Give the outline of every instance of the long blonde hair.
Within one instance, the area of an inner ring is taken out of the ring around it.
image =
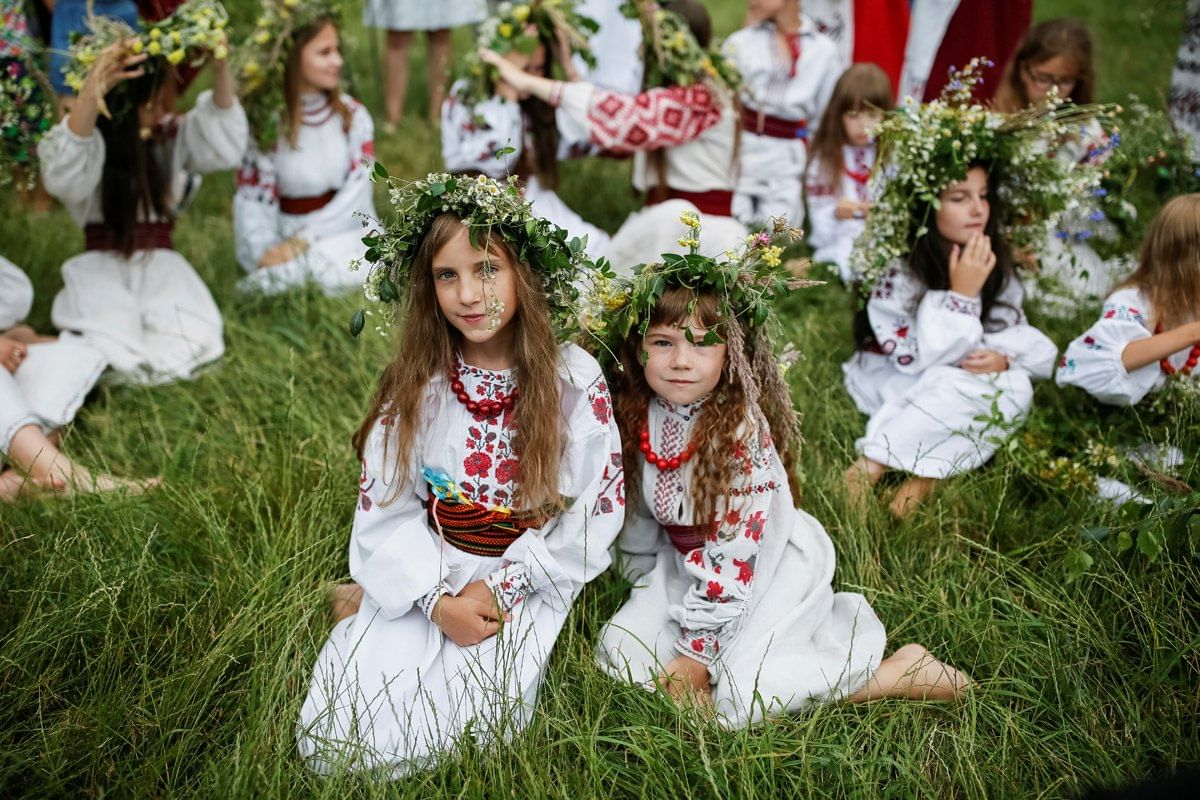
[[[460,218],[448,213],[436,217],[417,249],[412,266],[396,356],[382,374],[369,412],[352,440],[361,458],[371,430],[380,418],[391,417],[394,434],[385,440],[384,458],[400,477],[395,495],[416,479],[409,471],[421,423],[422,402],[432,377],[448,374],[462,337],[440,313],[431,265],[437,252],[463,229]],[[487,242],[491,256],[507,259],[516,277],[516,312],[508,324],[514,326],[513,354],[520,397],[514,409],[513,423],[516,429],[514,448],[519,462],[516,495],[524,508],[542,509],[559,503],[559,475],[566,425],[562,415],[558,371],[558,349],[551,324],[547,300],[530,266],[519,261],[509,243],[493,235]]]
[[[285,137],[290,147],[296,147],[300,130],[302,126],[302,105],[300,101],[301,57],[303,48],[328,26],[337,27],[332,17],[323,17],[294,32],[285,65],[284,80],[285,119],[284,123]],[[348,133],[352,124],[353,112],[343,101],[340,88],[324,92],[333,110],[341,119],[344,133]]]
[[[1137,269],[1120,287],[1137,287],[1148,298],[1153,318],[1166,331],[1200,318],[1200,194],[1194,193],[1174,197],[1157,214],[1145,236]]]
[[[734,454],[741,443],[737,437],[745,432],[739,422],[755,419],[746,389],[737,378],[733,354],[727,354],[725,367],[709,401],[701,408],[693,436],[698,445],[690,491],[694,512],[693,524],[703,524],[714,519],[734,486],[735,470]],[[649,405],[655,394],[645,378],[641,355],[645,345],[636,325],[621,351],[622,372],[611,376],[615,416],[621,436],[627,497],[637,498],[641,472],[640,430],[647,421]],[[729,348],[742,347],[751,366],[753,379],[761,385],[773,379],[781,379],[775,360],[757,357],[755,340],[742,335],[739,321],[721,319],[715,295],[670,285],[663,293],[650,317],[649,326],[686,324],[693,315],[699,326],[720,331]],[[764,401],[759,405],[770,428],[771,437],[787,472],[794,502],[798,502],[798,489],[794,477],[798,456],[783,415],[791,412]],[[629,513],[638,506],[635,501],[626,505]],[[769,363],[769,372],[762,367]]]

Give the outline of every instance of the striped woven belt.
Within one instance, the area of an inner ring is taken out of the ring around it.
[[[671,542],[680,553],[685,555],[703,546],[708,534],[714,530],[714,526],[692,525],[662,525],[663,529],[667,534]]]
[[[528,529],[541,527],[548,520],[545,516],[530,512],[505,512],[491,509],[474,502],[463,503],[438,499],[432,492],[427,505],[427,513],[431,527],[440,532],[444,540],[459,549],[477,556],[498,557]]]

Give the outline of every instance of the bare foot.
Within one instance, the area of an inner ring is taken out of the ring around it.
[[[62,479],[51,476],[35,477],[28,477],[12,469],[5,469],[0,474],[0,502],[12,503],[21,498],[35,496],[47,493],[60,493],[66,488],[66,483]]]
[[[363,593],[362,587],[356,583],[336,584],[330,591],[330,603],[334,618],[334,624],[357,613],[361,604]]]
[[[912,643],[902,647],[882,662],[867,684],[848,698],[853,702],[862,702],[886,698],[917,699],[947,702],[961,699],[972,686],[972,681],[966,674],[937,659],[923,645]]]
[[[4,331],[2,335],[20,342],[27,345],[41,343],[56,342],[58,337],[38,334],[30,325],[21,324]]]
[[[881,479],[886,471],[886,467],[865,457],[861,457],[845,471],[844,477],[851,508],[864,512],[871,498],[873,488]]]
[[[124,491],[130,494],[142,494],[163,484],[163,480],[161,476],[145,479],[127,479],[101,473],[97,474],[92,473],[90,477],[90,483],[86,482],[75,487],[84,491],[99,493],[103,492]]]
[[[936,479],[913,476],[906,480],[897,490],[889,507],[891,514],[898,519],[902,519],[912,512],[927,498],[931,495],[937,483]]]

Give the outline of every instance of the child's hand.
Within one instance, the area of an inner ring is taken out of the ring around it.
[[[849,198],[843,198],[838,201],[834,211],[835,218],[839,220],[860,219],[865,219],[866,215],[870,208],[870,204],[848,199]]]
[[[664,690],[677,702],[694,702],[702,708],[711,708],[712,702],[708,668],[702,663],[686,656],[680,655],[667,663],[657,677],[656,682],[660,688]]]
[[[145,71],[140,65],[148,59],[147,53],[134,53],[132,49],[136,40],[130,39],[113,42],[101,52],[85,79],[85,88],[80,94],[91,84],[92,90],[96,92],[98,97],[106,95],[116,86],[125,81],[141,77]]]
[[[27,356],[29,346],[17,340],[6,336],[0,336],[0,365],[10,373],[15,373]]]
[[[270,267],[288,262],[302,255],[308,248],[307,242],[301,239],[290,238],[268,249],[259,260],[259,267]]]
[[[962,246],[955,244],[951,250],[949,267],[951,290],[965,297],[975,298],[979,296],[988,278],[996,265],[996,257],[991,247],[990,238],[980,233],[972,233],[966,244]]]
[[[499,630],[502,617],[495,605],[494,599],[483,600],[470,596],[458,596],[444,595],[437,603],[432,614],[433,621],[451,641],[462,647],[475,645],[496,634]]]
[[[497,602],[495,594],[487,585],[484,580],[477,580],[470,583],[462,589],[458,596],[461,597],[469,597],[492,605],[504,621],[508,621],[510,617],[501,610]]]
[[[966,371],[978,374],[986,374],[1003,372],[1009,368],[1009,361],[1008,357],[994,351],[982,349],[974,351],[960,361],[958,366]]]
[[[500,79],[521,94],[526,94],[529,90],[530,76],[525,71],[523,65],[519,65],[512,60],[486,48],[480,48],[478,52],[480,57],[484,62],[493,66],[497,69]]]

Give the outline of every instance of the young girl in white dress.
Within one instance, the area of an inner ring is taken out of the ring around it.
[[[587,237],[587,253],[595,259],[603,255],[610,235],[582,218],[557,195],[559,158],[567,155],[568,144],[563,140],[557,123],[556,109],[541,98],[521,92],[503,80],[496,81],[491,96],[480,98],[470,96],[473,82],[463,79],[456,81],[442,107],[441,143],[444,166],[450,173],[481,173],[498,179],[515,174],[521,181],[522,196],[532,205],[534,215],[568,231],[572,236]],[[503,58],[529,74],[549,78],[555,60],[567,70],[575,69],[570,57],[575,47],[563,44],[563,39],[583,48],[587,31],[577,29],[551,36],[546,30],[553,20],[527,17],[524,23],[515,21],[510,12],[504,17],[490,17],[481,28],[480,48],[490,45],[489,33],[504,25],[512,27],[524,26],[524,34],[536,39],[536,46],[528,53],[514,46]]]
[[[65,118],[46,135],[39,147],[43,182],[48,192],[63,202],[73,219],[84,229],[86,251],[62,264],[64,287],[53,301],[52,320],[66,339],[78,337],[100,352],[121,380],[152,385],[188,378],[224,353],[222,317],[208,289],[187,260],[172,247],[173,189],[184,172],[208,172],[235,168],[247,145],[247,120],[233,90],[233,79],[225,58],[212,57],[213,88],[200,94],[193,109],[181,116],[163,113],[162,106],[176,91],[164,56],[149,56],[140,38],[136,55],[129,40],[118,39],[102,49]],[[99,115],[102,97],[111,112],[111,118]],[[214,46],[214,52],[225,55],[224,44]]]
[[[1137,271],[1105,300],[1099,320],[1068,346],[1057,371],[1057,384],[1078,386],[1104,404],[1135,406],[1172,380],[1194,380],[1193,373],[1200,360],[1200,193],[1175,197],[1162,208],[1146,234]]]
[[[881,121],[883,113],[891,108],[892,86],[885,73],[874,64],[855,64],[838,79],[819,128],[815,134],[805,182],[808,211],[808,230],[807,241],[814,250],[814,261],[834,263],[843,284],[855,281],[850,258],[855,241],[863,233],[872,202],[870,180],[876,156],[876,147],[869,130]]]
[[[740,245],[749,231],[734,216],[736,117],[733,108],[734,75],[720,56],[707,50],[713,33],[708,12],[699,0],[672,0],[660,4],[637,2],[647,21],[642,30],[659,36],[655,40],[648,35],[643,45],[648,89],[634,96],[605,90],[585,81],[561,82],[529,74],[492,51],[481,52],[486,61],[496,66],[502,79],[519,92],[531,94],[559,108],[559,122],[570,140],[590,140],[597,148],[616,154],[634,154],[633,185],[647,196],[647,208],[630,215],[611,239],[604,255],[618,272],[628,272],[650,252],[684,251],[672,233],[675,222],[684,211],[700,214],[708,234],[701,250],[713,256]],[[690,55],[678,63],[670,60],[679,44]],[[706,60],[708,67],[688,72],[700,60]],[[651,60],[660,52],[667,55],[664,61]]]
[[[732,203],[735,216],[746,225],[763,225],[775,217],[786,217],[799,225],[804,222],[803,183],[813,129],[821,120],[837,79],[847,66],[833,40],[818,30],[812,20],[801,14],[801,0],[749,0],[748,7],[757,22],[730,35],[722,47],[743,78],[737,189]]]
[[[563,232],[533,217],[515,190],[488,179],[433,175],[407,188],[391,187],[399,216],[380,236],[380,260],[371,282],[385,298],[400,290],[408,296],[397,356],[386,369],[356,442],[364,466],[349,551],[351,583],[334,596],[339,619],[318,657],[298,730],[299,750],[315,770],[371,769],[395,776],[421,767],[450,750],[468,727],[478,743],[511,736],[529,721],[555,640],[583,586],[607,567],[624,512],[620,447],[605,380],[596,361],[573,344],[556,345],[552,324],[571,315],[572,281],[583,262],[570,252]]]
[[[79,341],[59,341],[54,337],[37,335],[29,326],[19,324],[29,312],[33,298],[32,286],[25,274],[8,260],[0,256],[0,502],[13,502],[23,494],[47,492],[63,494],[75,491],[145,490],[158,482],[126,480],[91,471],[75,463],[58,449],[60,429],[70,423],[107,364],[97,350]]]
[[[233,207],[237,259],[248,275],[239,285],[243,290],[275,293],[311,282],[331,294],[362,286],[362,276],[349,267],[365,254],[363,220],[375,216],[370,175],[374,159],[373,121],[365,106],[340,90],[342,61],[338,29],[331,16],[319,15],[289,32],[270,31],[278,39],[263,45],[250,38],[244,48],[277,47],[283,66],[281,76],[276,69],[271,78],[282,82],[282,92],[267,79],[243,86],[244,100],[253,125],[254,138],[239,168]],[[271,72],[271,67],[255,67],[258,71]]]
[[[608,321],[621,365],[610,371],[624,451],[630,509],[619,543],[634,589],[628,601],[602,631],[596,657],[611,675],[713,709],[722,723],[735,728],[823,702],[899,697],[953,699],[967,689],[967,677],[935,659],[921,645],[907,645],[885,660],[886,631],[863,596],[831,589],[836,554],[827,533],[813,517],[798,508],[792,477],[799,442],[798,421],[770,339],[760,322],[776,291],[787,290],[787,279],[763,267],[768,245],[760,241],[740,263],[713,265],[706,275],[697,267],[649,265],[628,286],[632,299]],[[740,273],[746,285],[766,287],[754,306],[725,300],[719,287],[730,286]],[[655,275],[665,282],[659,300],[639,294]]]
[[[917,219],[928,219],[926,232],[916,238],[907,261],[896,263],[873,283],[865,307],[856,312],[855,335],[858,353],[843,365],[846,388],[860,411],[870,416],[864,435],[855,443],[859,458],[846,474],[854,503],[860,506],[868,491],[890,469],[911,475],[896,492],[890,508],[894,515],[903,516],[932,491],[936,482],[982,466],[1025,419],[1033,403],[1032,381],[1051,377],[1058,350],[1047,336],[1029,324],[1022,310],[1023,288],[998,222],[1002,215],[984,167],[979,164],[940,192],[938,209],[914,208]]]

